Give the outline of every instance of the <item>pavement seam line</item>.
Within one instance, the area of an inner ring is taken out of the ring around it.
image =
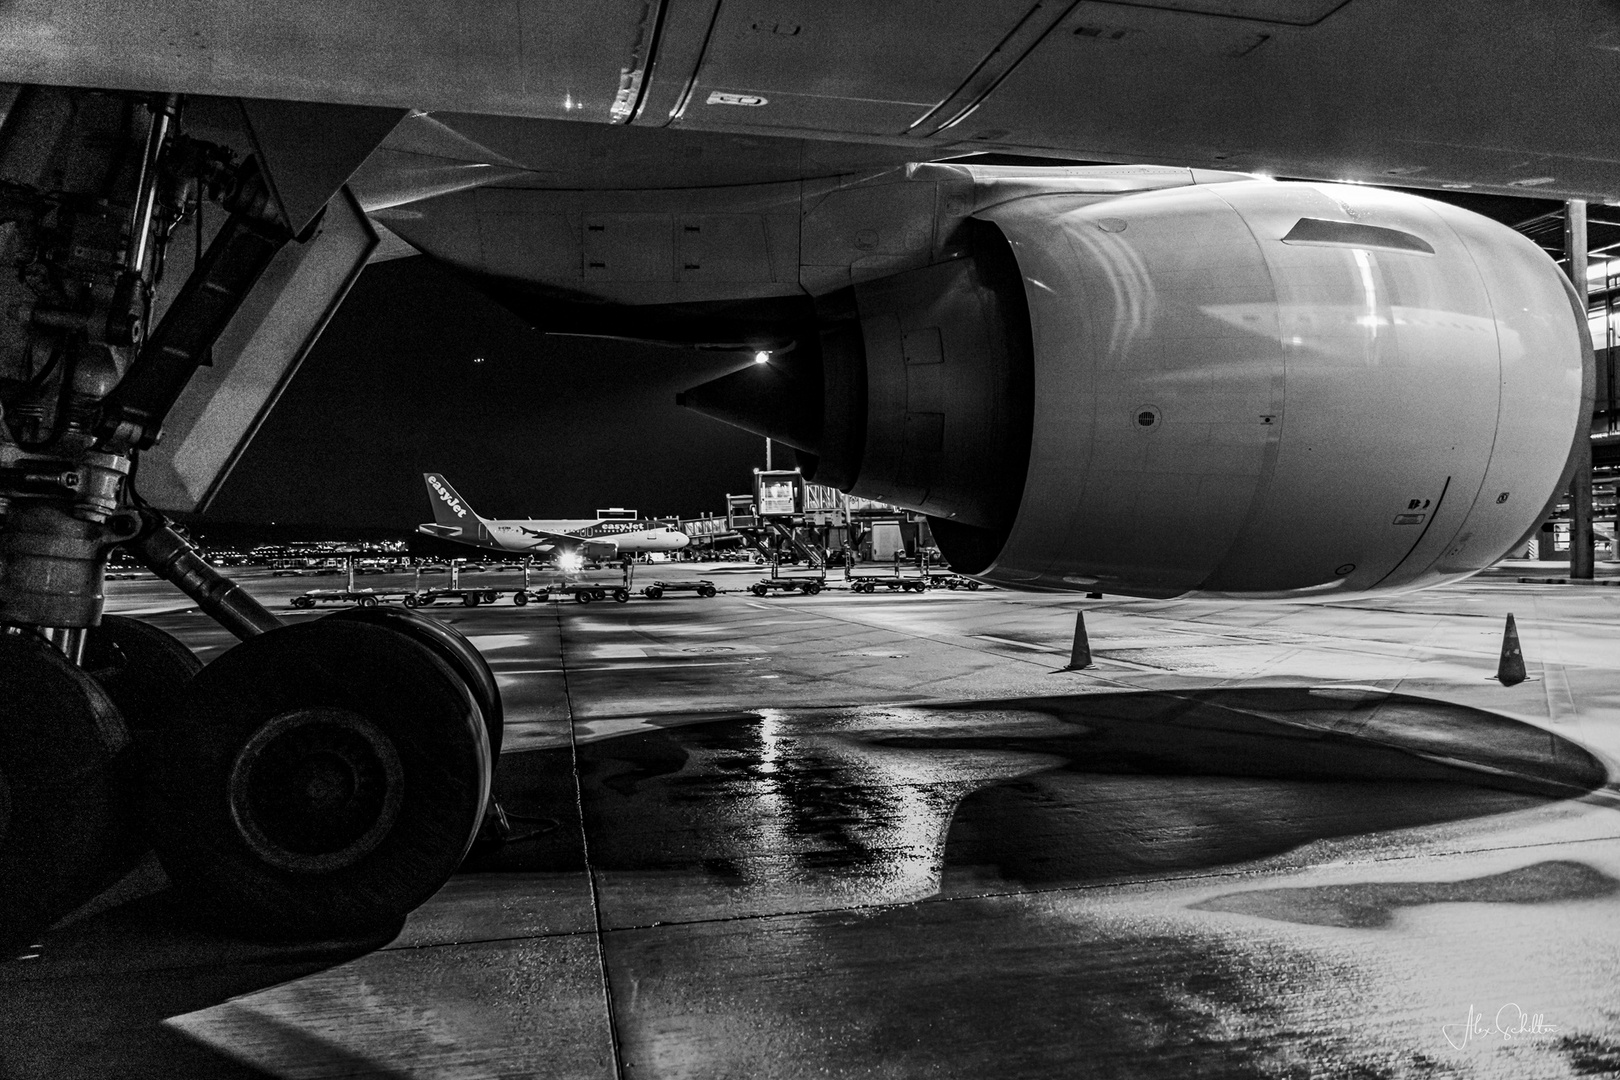
[[[608,1021],[611,1059],[614,1077],[624,1080],[620,1035],[605,947],[605,932],[601,915],[599,891],[595,871],[590,858],[579,759],[579,747],[566,658],[566,644],[560,605],[553,608],[558,632],[558,664],[562,676],[565,705],[567,709],[570,753],[575,790],[576,808],[580,825],[581,848],[589,890],[603,996]]]

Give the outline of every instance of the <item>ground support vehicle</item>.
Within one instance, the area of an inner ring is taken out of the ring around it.
[[[417,571],[413,589],[404,597],[406,607],[430,606],[442,599],[449,600],[459,599],[465,607],[473,607],[482,604],[494,604],[500,599],[501,593],[493,589],[478,589],[461,587],[460,576],[463,567],[458,563],[452,563],[450,570],[451,577],[448,588],[436,588],[422,589],[420,581],[421,569]]]
[[[604,601],[610,599],[620,603],[628,602],[631,594],[629,588],[622,585],[611,585],[591,583],[567,583],[555,587],[554,591],[564,595],[571,595],[575,601],[582,604],[594,601]]]
[[[390,598],[399,598],[409,606],[416,606],[410,602],[416,594],[403,590],[345,589],[312,589],[290,600],[291,607],[302,609],[310,609],[324,603],[348,603],[363,607],[372,607],[388,602]]]
[[[971,591],[975,591],[980,587],[981,583],[975,579],[955,574],[931,574],[927,576],[929,587],[934,588],[942,587],[952,590],[962,588]]]
[[[641,590],[643,595],[651,599],[658,599],[667,593],[682,592],[695,592],[699,597],[713,598],[719,590],[712,582],[705,580],[694,582],[671,582],[656,580]]]
[[[764,597],[773,591],[788,592],[799,592],[807,596],[816,595],[823,587],[822,578],[786,577],[773,577],[755,582],[748,590],[758,597]]]
[[[895,575],[885,575],[853,576],[849,579],[851,592],[864,593],[873,593],[880,585],[891,591],[909,591],[924,592],[930,585],[928,579]]]
[[[482,604],[495,604],[500,598],[501,592],[491,589],[472,589],[450,588],[448,589],[429,589],[404,594],[404,602],[407,607],[431,606],[441,600],[453,600],[459,598],[464,606],[472,607]]]

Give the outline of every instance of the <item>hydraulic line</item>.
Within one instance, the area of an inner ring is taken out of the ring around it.
[[[260,604],[238,585],[211,567],[188,541],[172,528],[162,516],[152,511],[142,511],[144,526],[140,535],[125,545],[153,572],[173,584],[197,603],[201,610],[242,641],[284,625],[278,617]]]

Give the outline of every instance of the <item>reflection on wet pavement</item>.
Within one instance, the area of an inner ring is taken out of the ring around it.
[[[1498,874],[1452,882],[1393,882],[1324,886],[1309,888],[1253,890],[1215,896],[1190,906],[1197,910],[1230,912],[1312,925],[1378,929],[1390,925],[1398,908],[1437,903],[1493,903],[1538,904],[1597,899],[1620,893],[1620,882],[1585,863],[1561,860],[1539,863]]]

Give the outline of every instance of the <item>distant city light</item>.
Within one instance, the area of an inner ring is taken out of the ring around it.
[[[754,362],[757,364],[763,364],[768,362],[770,355],[768,351],[757,351],[754,356]]]

